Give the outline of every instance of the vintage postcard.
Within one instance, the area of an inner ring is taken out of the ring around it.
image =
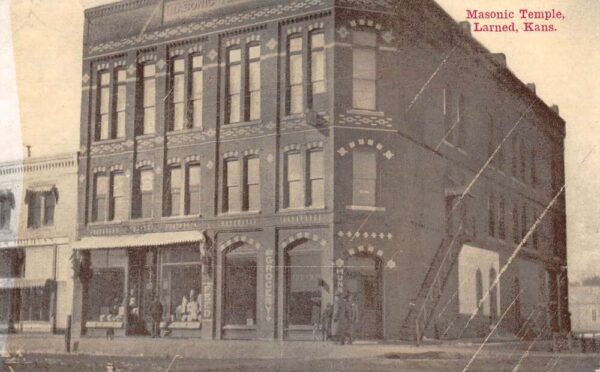
[[[0,366],[12,371],[600,371],[600,253],[595,239],[599,236],[600,138],[600,2],[579,0],[0,0]]]

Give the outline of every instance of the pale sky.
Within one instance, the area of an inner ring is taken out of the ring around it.
[[[597,171],[600,167],[600,77],[600,28],[597,23],[600,16],[600,1],[593,0],[437,0],[457,22],[466,19],[466,9],[496,10],[529,8],[533,10],[557,9],[566,14],[566,20],[556,23],[558,32],[537,34],[517,33],[474,33],[475,37],[493,52],[506,53],[509,68],[524,82],[535,82],[538,94],[547,104],[559,104],[561,116],[567,121],[566,157],[567,167],[567,200],[569,267],[571,280],[579,280],[585,275],[600,274],[600,217],[600,198],[595,191],[600,190],[600,178]],[[85,7],[111,2],[103,0],[0,0],[0,161],[22,157],[24,145],[31,145],[34,157],[61,152],[77,151],[79,138],[83,12]],[[581,166],[581,161],[595,145],[599,145]]]

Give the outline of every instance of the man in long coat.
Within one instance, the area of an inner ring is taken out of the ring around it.
[[[334,298],[333,312],[332,323],[332,335],[335,341],[336,339],[342,346],[345,341],[346,330],[348,326],[348,316],[346,300],[342,297],[341,293],[337,292]]]

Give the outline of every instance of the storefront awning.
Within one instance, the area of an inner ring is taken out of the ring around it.
[[[14,278],[0,278],[0,289],[19,289],[28,288],[45,287],[50,285],[55,282],[50,279],[36,279]]]
[[[72,245],[74,250],[116,249],[121,248],[159,247],[178,244],[197,243],[205,241],[204,233],[201,231],[189,231],[187,232],[178,232],[156,233],[110,236],[94,237],[85,237]]]

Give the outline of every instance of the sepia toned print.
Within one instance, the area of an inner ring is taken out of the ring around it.
[[[471,21],[456,22],[435,1],[351,0],[126,0],[93,5],[83,11],[81,70],[77,86],[79,122],[72,151],[39,152],[27,142],[23,159],[0,164],[0,315],[4,365],[13,370],[33,370],[42,365],[51,370],[256,370],[266,368],[281,370],[592,370],[600,366],[587,352],[597,352],[598,322],[594,280],[569,287],[571,261],[567,262],[566,124],[557,105],[548,105],[539,97],[537,84],[522,82],[513,71],[505,54],[491,51],[476,39],[481,32],[533,32],[527,22],[550,22],[557,33],[567,19],[563,10],[465,8],[462,17]],[[484,28],[478,22],[510,22],[510,26]],[[576,166],[583,165],[593,149]]]

